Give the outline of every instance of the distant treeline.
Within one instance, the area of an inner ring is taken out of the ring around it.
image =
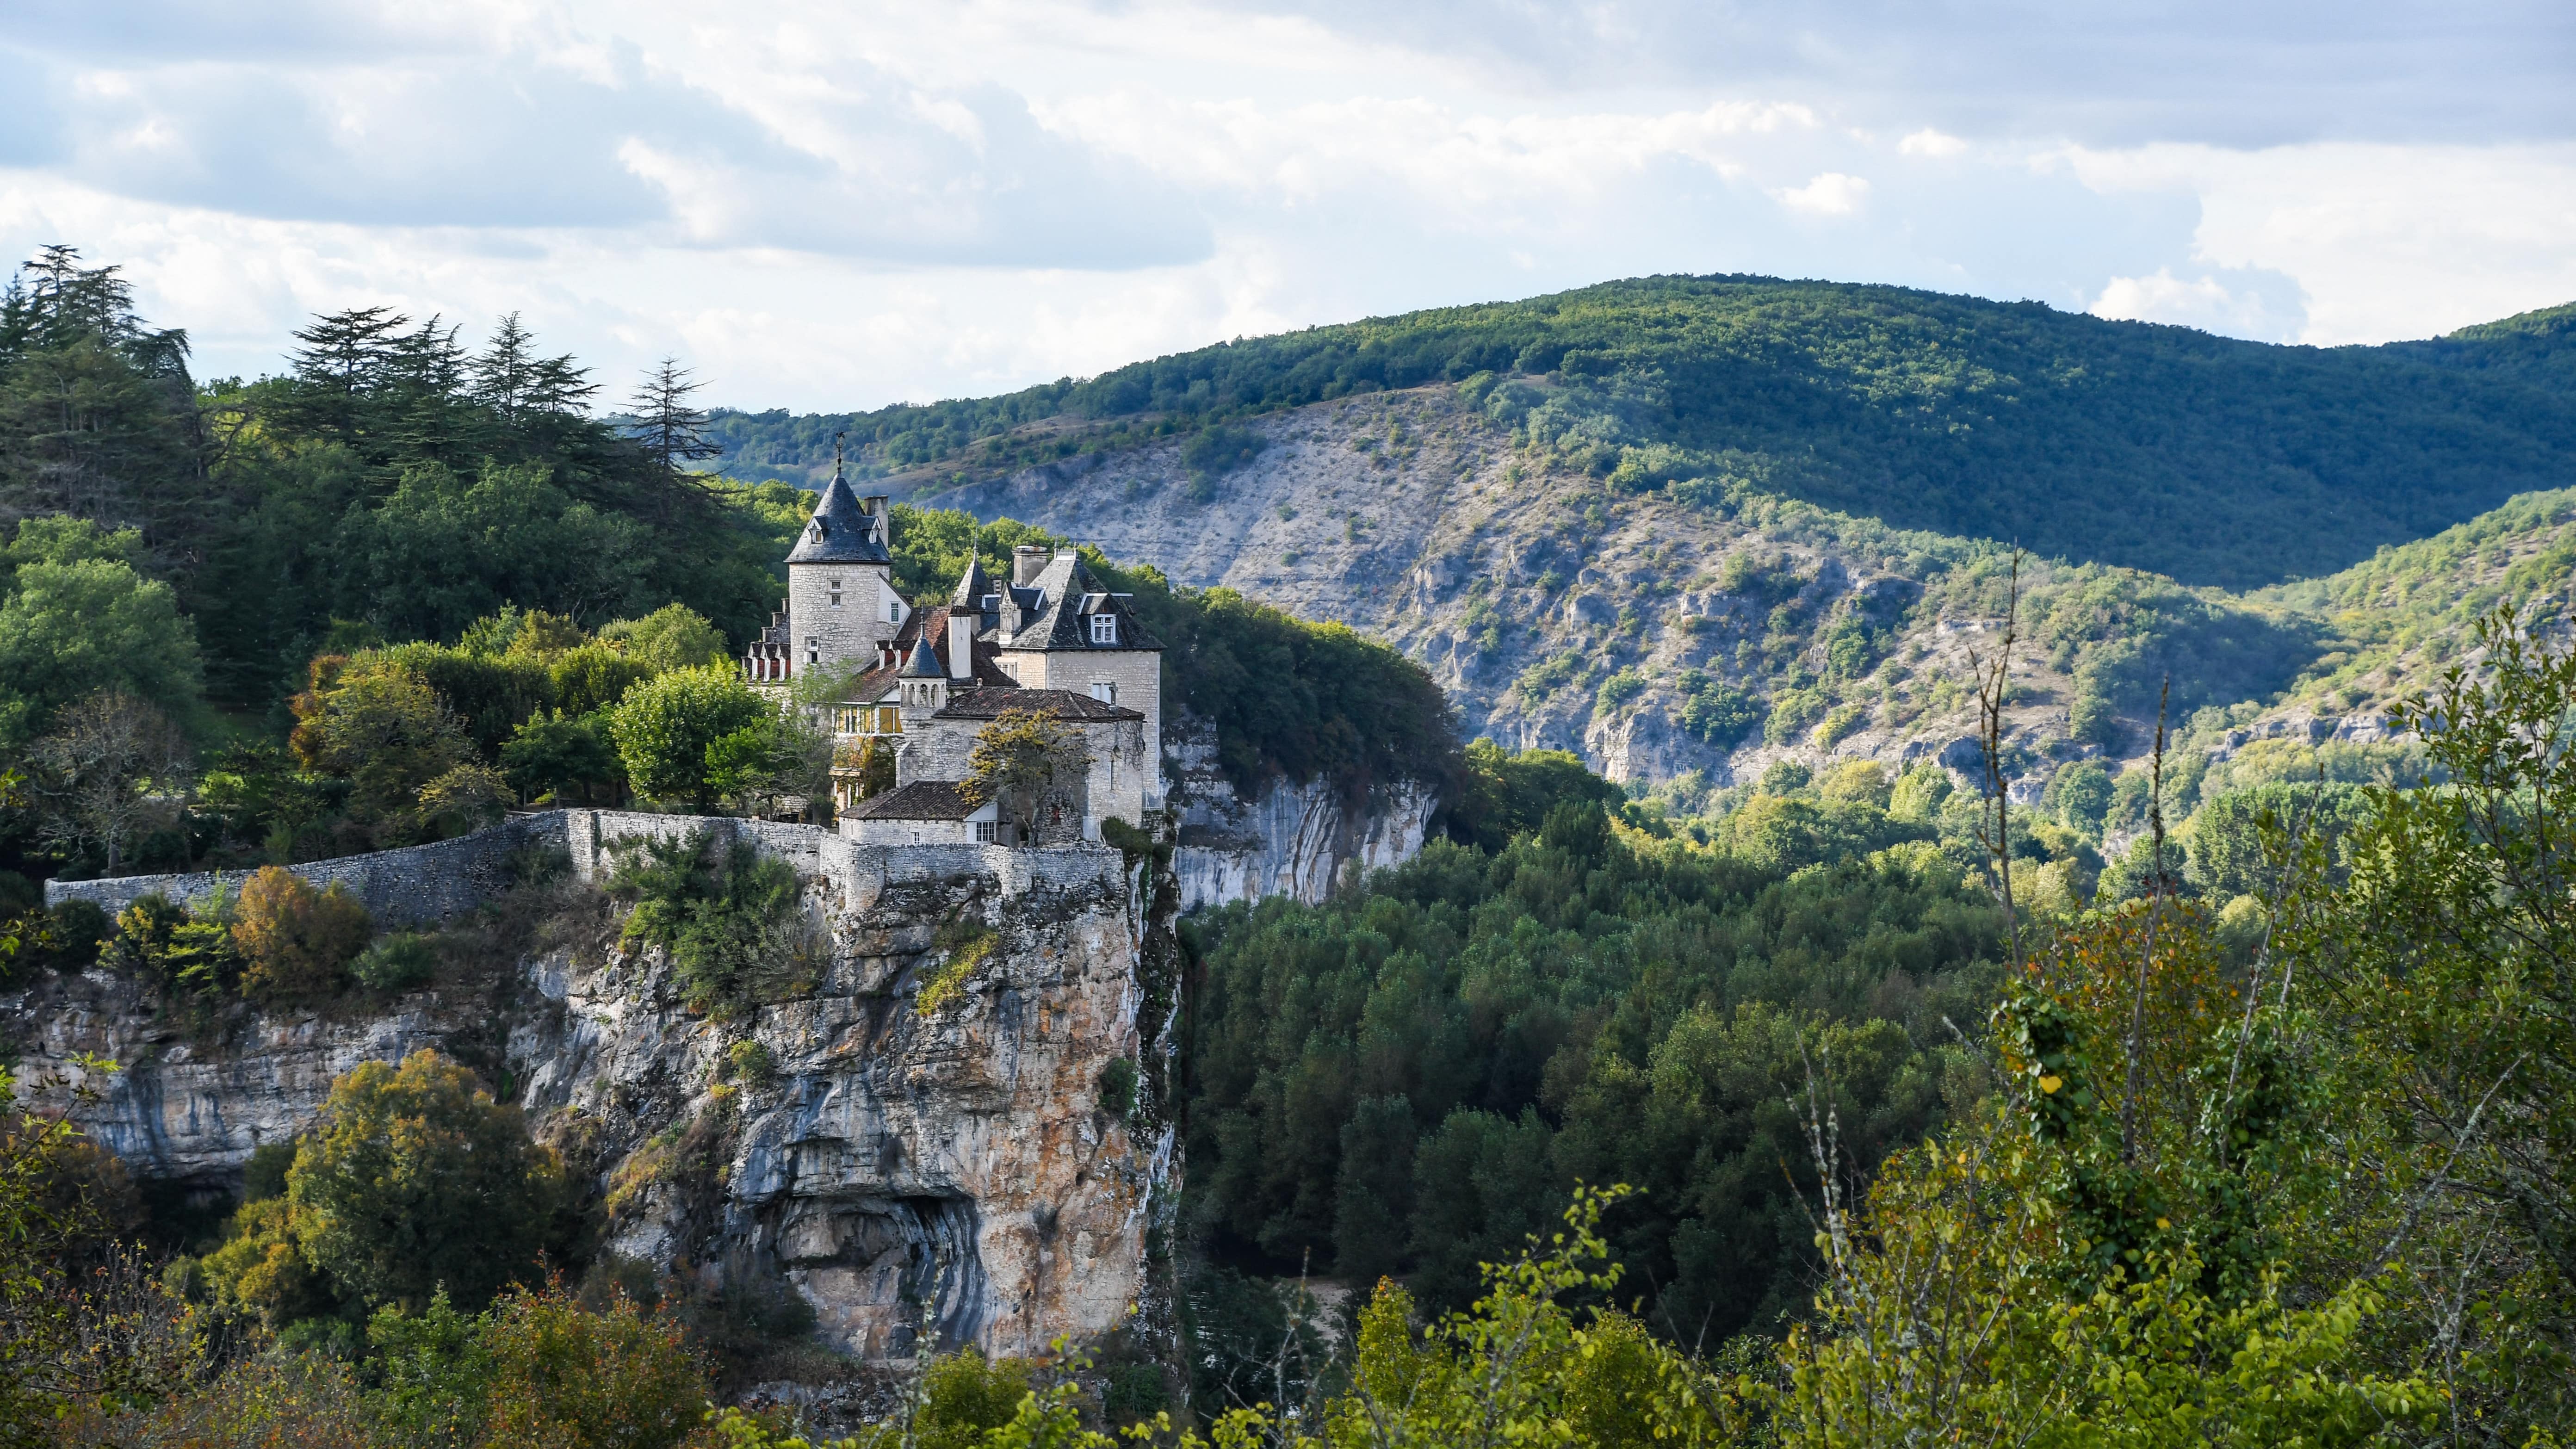
[[[1740,277],[1653,277],[1522,301],[1420,312],[1233,342],[994,397],[835,415],[720,414],[714,426],[732,469],[748,476],[812,476],[841,431],[873,469],[1012,467],[1348,395],[1441,382],[1472,383],[1474,400],[1528,443],[1633,488],[1696,483],[1702,499],[1744,489],[1953,535],[2016,540],[2043,555],[2155,570],[2189,583],[2240,587],[2321,574],[2576,474],[2576,414],[2567,308],[2467,330],[2437,342],[2334,349],[2283,347],[2013,304],[1884,287]]]

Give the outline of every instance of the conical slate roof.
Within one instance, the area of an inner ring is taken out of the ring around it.
[[[946,677],[928,639],[924,638],[916,641],[900,677],[910,679],[937,679]]]
[[[786,561],[791,564],[849,563],[856,564],[891,564],[891,556],[884,540],[877,535],[877,520],[868,512],[837,469],[802,535]]]

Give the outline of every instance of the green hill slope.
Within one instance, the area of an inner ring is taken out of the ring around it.
[[[1895,288],[1735,277],[1651,277],[1523,301],[1421,312],[1221,345],[999,397],[848,415],[725,414],[726,472],[802,479],[829,462],[832,432],[848,429],[873,469],[980,473],[1354,393],[1492,376],[1472,390],[1487,412],[1598,473],[1656,481],[1705,477],[1911,528],[2018,541],[2042,554],[2154,570],[2186,582],[2242,588],[2329,572],[2497,506],[2512,494],[2576,484],[2576,399],[2567,308],[2467,330],[2436,342],[2325,350],[2234,341],[2192,331]]]

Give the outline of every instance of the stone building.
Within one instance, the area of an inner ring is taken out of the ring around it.
[[[1162,808],[1160,642],[1144,629],[1125,596],[1107,591],[1072,549],[1019,548],[1007,581],[972,563],[945,604],[915,608],[893,586],[891,521],[884,496],[859,498],[836,471],[788,562],[790,595],[742,661],[748,678],[783,695],[798,678],[814,674],[835,682],[820,709],[836,740],[834,792],[844,834],[869,844],[950,843],[1048,844],[1058,840],[1097,839],[1104,818],[1140,823],[1145,812]],[[989,802],[970,801],[955,788],[971,775],[969,757],[979,732],[1013,711],[1037,714],[1079,741],[1089,760],[1079,779],[1052,793],[1033,832],[1021,831]],[[865,760],[891,750],[894,787],[867,794]]]

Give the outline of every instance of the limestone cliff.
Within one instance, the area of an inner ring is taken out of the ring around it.
[[[509,957],[394,1001],[266,1013],[242,1007],[192,1027],[141,983],[101,970],[0,997],[0,1026],[17,1045],[19,1079],[34,1082],[90,1051],[123,1064],[75,1114],[137,1172],[228,1191],[252,1150],[312,1124],[332,1077],[356,1064],[434,1045],[482,1069],[602,1191],[612,1250],[708,1279],[781,1278],[814,1305],[826,1340],[869,1357],[907,1358],[926,1346],[967,1344],[1015,1355],[1118,1325],[1145,1290],[1145,1233],[1176,1167],[1162,1096],[1175,971],[1167,888],[1150,890],[1150,867],[1106,848],[861,847],[819,828],[586,812],[559,818],[571,868],[553,886],[509,898],[528,929],[480,928]],[[736,832],[797,871],[802,920],[769,988],[734,1015],[692,1014],[660,952],[618,945],[616,911],[598,889],[616,839],[700,829]],[[1143,1065],[1132,1112],[1103,1109],[1101,1077],[1116,1058]]]
[[[1822,526],[1814,509],[1757,515],[1659,493],[1614,490],[1560,456],[1525,453],[1510,426],[1437,386],[1323,402],[1245,421],[1266,445],[1247,463],[1218,479],[1189,477],[1179,441],[1074,458],[956,486],[947,475],[886,480],[921,504],[1024,519],[1097,544],[1111,556],[1154,561],[1182,584],[1231,587],[1310,619],[1342,622],[1392,641],[1431,671],[1460,707],[1469,731],[1511,746],[1571,749],[1614,780],[1655,783],[1696,771],[1711,784],[1749,778],[1782,755],[1911,761],[1973,734],[1968,652],[1994,640],[1994,599],[1924,608],[1924,581],[1940,567],[1917,551],[1921,536]],[[2073,681],[2066,659],[2025,647],[2007,727],[2018,757],[2052,761],[2100,751],[2067,739]],[[1737,686],[1775,701],[1802,679],[1819,712],[1786,730],[1715,739],[1684,724],[1693,679]],[[1825,625],[1850,615],[1868,623],[1874,647],[1859,669],[1829,657]],[[1835,702],[1853,706],[1821,745],[1812,729]]]
[[[1166,731],[1165,771],[1168,809],[1179,825],[1175,867],[1181,910],[1282,895],[1313,904],[1367,871],[1400,865],[1422,849],[1438,801],[1429,789],[1406,781],[1351,802],[1321,778],[1299,784],[1276,780],[1246,802],[1218,768],[1216,734],[1206,723],[1184,716]]]

